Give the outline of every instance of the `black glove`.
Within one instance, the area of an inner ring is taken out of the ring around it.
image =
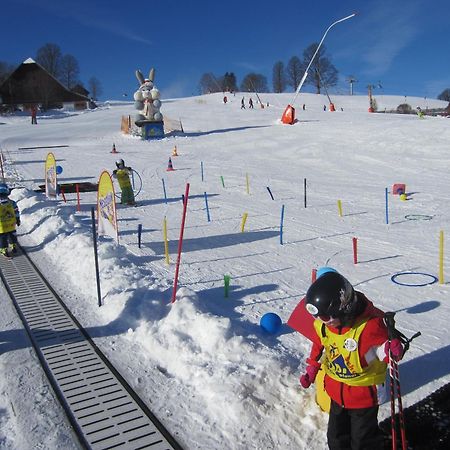
[[[20,219],[17,219],[16,222],[17,226],[20,226],[21,223]]]

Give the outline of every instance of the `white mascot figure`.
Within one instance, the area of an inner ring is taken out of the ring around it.
[[[135,107],[138,111],[135,119],[135,123],[138,127],[142,127],[142,134],[143,138],[149,138],[153,136],[148,136],[150,129],[150,134],[161,136],[160,131],[164,135],[163,126],[163,117],[160,111],[161,103],[159,90],[154,85],[154,70],[152,67],[146,80],[140,70],[136,70],[136,76],[140,84],[139,89],[134,93]]]

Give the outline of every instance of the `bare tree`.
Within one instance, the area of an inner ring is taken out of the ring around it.
[[[61,64],[62,54],[59,46],[52,43],[48,43],[38,49],[36,57],[36,61],[49,73],[54,77],[57,78],[59,77],[61,69]]]
[[[215,74],[210,73],[206,73],[202,75],[202,76],[199,83],[200,93],[205,94],[207,93],[220,92],[222,91],[222,87],[221,84],[214,75]]]
[[[284,63],[280,61],[279,61],[274,64],[273,69],[272,83],[273,85],[273,92],[278,93],[283,93],[286,88],[286,76],[285,72]]]
[[[309,74],[305,81],[305,84],[309,84],[315,86],[316,90],[316,93],[320,94],[321,87],[325,85],[328,87],[335,86],[338,80],[338,71],[326,55],[326,48],[322,45],[316,55],[310,67]],[[319,43],[314,43],[307,47],[303,53],[302,71],[303,73],[306,69],[318,47]]]
[[[267,81],[266,77],[260,74],[252,73],[248,73],[244,78],[242,82],[240,87],[241,91],[248,92],[268,92]]]
[[[297,56],[293,56],[289,61],[286,68],[286,81],[288,85],[292,86],[294,90],[296,89],[301,80],[304,70],[302,72],[302,64],[300,60]]]
[[[102,89],[100,81],[95,77],[91,77],[88,81],[88,84],[92,99],[97,102],[99,96],[102,94]]]
[[[69,90],[78,82],[79,71],[79,67],[77,59],[73,56],[69,54],[62,56],[61,63],[61,67],[60,80],[64,83]]]

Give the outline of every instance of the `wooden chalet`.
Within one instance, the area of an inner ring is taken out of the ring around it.
[[[90,100],[88,96],[69,90],[59,81],[47,72],[42,66],[35,62],[32,58],[28,58],[12,72],[10,76],[0,85],[0,103],[2,109],[9,108],[13,110],[18,108],[24,110],[30,110],[34,105],[44,109],[61,108],[75,110],[87,109],[90,105]]]

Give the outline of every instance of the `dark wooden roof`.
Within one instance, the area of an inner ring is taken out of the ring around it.
[[[30,58],[29,58],[16,69],[0,86],[0,94],[3,104],[13,105],[22,104],[39,104],[48,107],[66,102],[72,102],[89,101],[89,97],[70,91],[55,78],[51,75],[41,66]]]

